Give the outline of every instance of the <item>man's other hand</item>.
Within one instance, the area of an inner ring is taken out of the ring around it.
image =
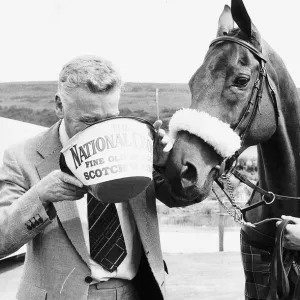
[[[154,150],[153,164],[157,166],[162,167],[164,166],[167,160],[170,151],[172,147],[172,143],[170,138],[165,131],[161,128],[162,124],[162,120],[157,120],[153,125],[156,131],[157,136],[157,140],[154,144],[155,147]]]
[[[40,199],[46,208],[50,202],[69,201],[81,199],[87,191],[87,190],[84,186],[81,181],[74,177],[59,170],[55,170],[47,175],[42,180],[37,183],[35,187]]]
[[[281,218],[284,220],[290,220],[294,222],[296,224],[287,224],[286,229],[284,235],[284,239],[283,244],[285,248],[293,250],[300,250],[300,218],[298,218],[290,216],[286,216],[282,215]],[[281,222],[282,221],[280,221],[279,220],[276,224],[278,227]]]

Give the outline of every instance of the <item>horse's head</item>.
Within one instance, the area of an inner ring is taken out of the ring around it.
[[[231,9],[226,5],[219,19],[217,38],[211,44],[203,63],[190,80],[189,85],[192,96],[190,109],[184,109],[175,113],[170,122],[170,134],[174,136],[175,141],[166,166],[166,175],[169,181],[174,195],[190,200],[199,195],[203,200],[208,196],[213,182],[219,174],[219,166],[224,159],[233,155],[236,151],[241,152],[249,146],[258,144],[269,139],[275,133],[277,120],[277,108],[267,76],[264,68],[268,57],[264,52],[263,45],[260,35],[250,18],[241,0],[232,0]],[[234,21],[239,27],[234,28]],[[268,69],[269,73],[273,71]]]

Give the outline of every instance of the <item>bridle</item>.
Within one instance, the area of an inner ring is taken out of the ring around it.
[[[249,50],[259,62],[260,68],[257,79],[256,79],[249,99],[243,113],[238,121],[236,126],[232,129],[241,137],[241,147],[231,156],[224,159],[219,167],[219,174],[224,176],[229,173],[233,175],[243,183],[249,186],[249,187],[262,195],[262,200],[252,205],[240,209],[243,219],[245,219],[245,213],[250,210],[259,206],[273,203],[276,199],[283,200],[300,200],[300,197],[291,197],[274,194],[270,191],[267,191],[254,184],[241,174],[235,169],[235,164],[239,156],[245,149],[245,142],[249,134],[249,132],[259,108],[263,93],[264,83],[266,82],[274,110],[276,122],[276,127],[277,129],[279,115],[278,106],[275,92],[270,83],[270,82],[266,67],[267,60],[262,53],[247,42],[236,37],[228,36],[223,36],[213,40],[210,45],[210,49],[220,43],[229,42],[238,44]],[[227,198],[231,198],[225,190],[224,185],[220,179],[220,177],[218,177],[215,181],[223,191]],[[280,219],[274,218],[275,221]]]
[[[247,42],[238,38],[229,36],[223,36],[213,40],[210,45],[210,49],[211,48],[220,43],[229,42],[238,44],[244,47],[250,51],[255,57],[259,61],[260,68],[257,79],[256,79],[249,99],[243,113],[238,121],[236,126],[232,129],[241,137],[241,146],[239,150],[237,150],[235,154],[230,157],[225,158],[222,164],[225,172],[231,167],[238,157],[245,149],[245,142],[248,136],[249,132],[259,108],[263,93],[264,84],[265,80],[270,92],[272,104],[273,104],[276,122],[276,127],[277,129],[279,115],[277,101],[275,92],[270,83],[269,78],[267,71],[266,66],[267,61],[263,54]]]

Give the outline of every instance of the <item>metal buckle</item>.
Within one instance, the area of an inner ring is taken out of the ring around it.
[[[214,169],[218,170],[218,177],[222,177],[220,176],[225,175],[232,174],[233,169],[235,168],[237,164],[237,159],[235,158],[232,162],[232,159],[234,156],[235,155],[228,157],[223,160],[220,165],[215,166]]]
[[[269,191],[267,192],[273,197],[271,201],[269,202],[265,200],[265,195],[262,196],[262,200],[268,205],[273,203],[275,201],[275,197],[276,198],[274,193]]]

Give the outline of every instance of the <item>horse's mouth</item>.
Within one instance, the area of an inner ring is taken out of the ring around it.
[[[172,188],[172,185],[168,179],[165,175],[161,174],[161,175],[164,179],[164,181],[168,191],[167,191],[170,196],[177,201],[182,203],[183,202],[192,202],[190,203],[196,202],[200,202],[198,198],[199,198],[200,194],[198,189],[196,185],[185,189],[181,188],[177,188],[180,184],[176,184],[175,187],[176,185],[176,189]]]
[[[201,202],[207,198],[211,191],[212,185],[215,179],[219,177],[219,173],[217,168],[213,167],[209,173],[203,185],[202,186],[198,186],[196,181],[194,185],[193,185],[189,187],[183,188],[184,187],[173,189],[171,184],[166,177],[162,175],[165,179],[168,191],[172,198],[181,202],[186,202],[197,203]]]

